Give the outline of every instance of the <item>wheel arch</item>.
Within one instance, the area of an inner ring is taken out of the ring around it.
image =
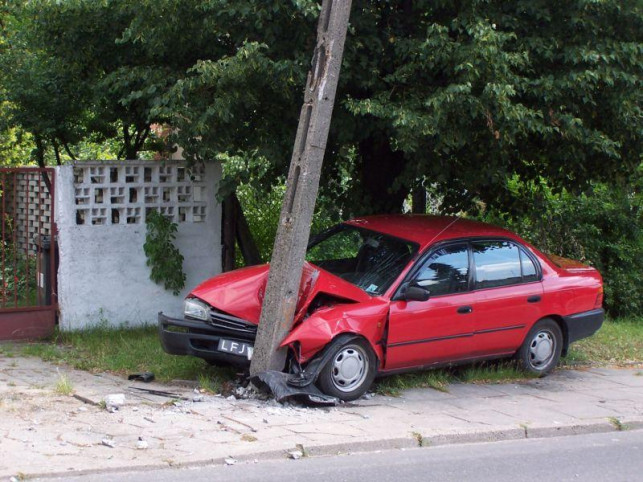
[[[377,372],[380,371],[381,358],[376,347],[367,337],[362,334],[355,332],[346,331],[337,334],[331,339],[314,355],[311,358],[307,365],[308,366],[314,362],[318,363],[322,360],[326,361],[327,354],[332,352],[334,348],[353,340],[358,339],[365,341],[370,347],[375,357]]]
[[[561,356],[566,356],[568,351],[569,343],[569,330],[567,325],[562,316],[555,314],[550,314],[539,319],[536,323],[544,319],[551,319],[557,323],[561,331],[563,336],[563,340]]]

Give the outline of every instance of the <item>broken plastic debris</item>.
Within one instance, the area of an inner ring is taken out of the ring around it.
[[[136,373],[128,375],[128,380],[142,381],[143,382],[148,383],[154,380],[155,379],[155,375],[151,372],[144,372],[140,373]]]
[[[113,440],[109,439],[104,439],[101,441],[102,445],[112,448],[116,447],[115,446],[115,444]]]
[[[139,450],[144,450],[148,448],[149,446],[148,442],[147,442],[140,437],[139,438],[137,442],[136,447]]]
[[[289,459],[290,458],[296,460],[300,459],[303,455],[303,453],[299,450],[295,450],[288,452]]]
[[[104,400],[107,407],[112,407],[117,408],[125,403],[125,395],[123,394],[111,394],[106,396]]]
[[[267,371],[259,373],[250,380],[256,386],[263,389],[268,389],[274,396],[276,401],[282,403],[291,398],[298,399],[304,402],[315,405],[336,405],[339,401],[337,398],[325,395],[313,384],[309,384],[305,386],[294,386],[288,382],[292,376],[286,373],[275,371]]]
[[[225,460],[225,464],[228,465],[232,465],[236,464],[236,459],[232,458],[226,458]]]

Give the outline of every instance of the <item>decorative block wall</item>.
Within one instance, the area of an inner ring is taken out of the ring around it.
[[[73,170],[74,177],[76,225],[145,224],[146,215],[153,210],[159,211],[176,223],[197,223],[204,222],[206,217],[205,180],[205,170],[202,165],[191,169],[180,165],[112,165],[75,166]]]
[[[36,254],[36,245],[35,240],[38,235],[51,235],[52,211],[51,196],[40,172],[34,171],[16,171],[11,173],[5,173],[0,182],[4,182],[3,197],[3,212],[7,217],[5,221],[5,229],[11,226],[13,233],[5,233],[5,235],[15,237],[17,249],[22,253],[27,252],[32,255]]]
[[[159,310],[179,317],[182,311],[182,299],[197,284],[221,271],[221,209],[216,200],[216,190],[221,176],[219,163],[210,163],[190,169],[181,162],[128,161],[119,163],[97,162],[82,162],[59,167],[56,197],[60,263],[58,284],[59,288],[60,322],[61,329],[79,329],[100,321],[116,326],[155,323]],[[176,244],[184,258],[184,270],[187,276],[186,289],[177,297],[149,279],[150,270],[143,249],[146,231],[146,215],[156,209],[178,224]]]

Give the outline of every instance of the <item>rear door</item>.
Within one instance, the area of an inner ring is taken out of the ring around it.
[[[473,314],[475,307],[475,295],[470,292],[470,257],[467,242],[462,242],[443,246],[434,250],[420,263],[420,267],[411,278],[411,282],[427,289],[431,292],[430,299],[426,301],[413,301],[397,300],[391,302],[387,343],[386,370],[426,365],[464,358],[471,354],[474,327]]]
[[[527,253],[526,249],[513,241],[497,239],[471,242],[474,270],[474,288],[477,294],[475,325],[475,336],[473,342],[474,355],[483,356],[510,353],[518,349],[528,331],[537,320],[546,315],[543,311],[541,273],[540,267],[535,259]]]

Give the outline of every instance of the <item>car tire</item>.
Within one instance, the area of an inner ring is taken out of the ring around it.
[[[336,347],[325,366],[321,370],[316,383],[324,394],[338,398],[344,401],[351,401],[360,398],[371,386],[377,372],[377,359],[370,345],[366,340],[357,338]]]
[[[549,318],[545,318],[536,323],[529,332],[520,348],[516,354],[516,357],[521,368],[528,373],[543,377],[553,370],[558,363],[562,351],[563,337],[562,332],[558,324],[553,320]]]

